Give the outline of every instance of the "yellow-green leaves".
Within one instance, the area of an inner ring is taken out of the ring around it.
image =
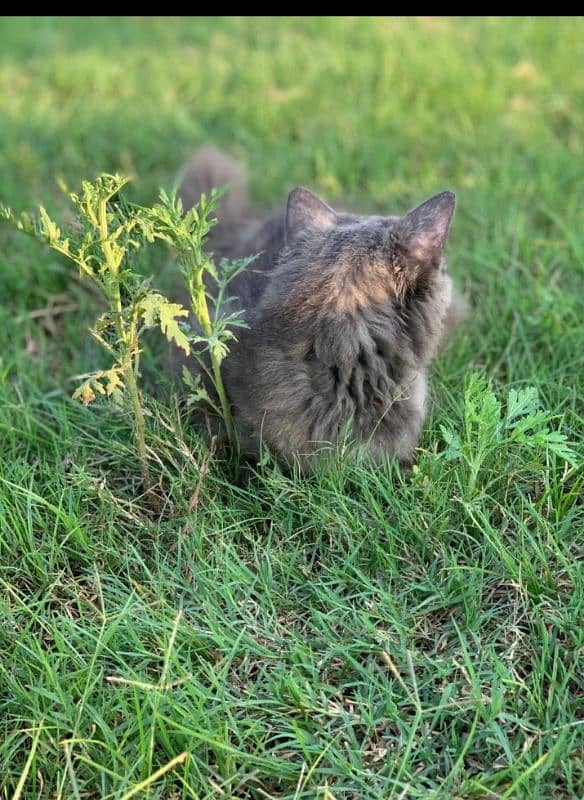
[[[188,317],[188,311],[179,304],[173,303],[160,294],[152,292],[145,297],[140,304],[143,320],[147,328],[153,327],[158,322],[162,332],[169,341],[174,341],[177,346],[184,350],[186,355],[190,354],[189,339],[179,325],[179,318]]]
[[[85,380],[74,392],[72,397],[87,405],[93,402],[98,394],[112,398],[117,404],[121,404],[123,397],[123,392],[125,387],[122,378],[122,368],[114,366],[109,369],[95,372],[88,375],[84,376]]]
[[[102,394],[106,393],[103,387],[99,382],[92,379],[88,379],[81,384],[73,393],[72,398],[81,402],[85,405],[88,405],[94,401],[96,397],[96,390]]]
[[[47,242],[51,247],[57,244],[64,247],[65,242],[61,242],[61,230],[51,219],[42,204],[39,208],[40,227],[42,233],[45,237]]]
[[[113,367],[108,370],[103,372],[102,375],[106,382],[105,389],[107,397],[112,397],[114,401],[121,400],[121,394],[125,388],[121,377],[122,373],[121,368]]]

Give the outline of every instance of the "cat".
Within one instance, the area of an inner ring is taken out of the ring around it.
[[[208,245],[216,257],[238,258],[258,252],[258,258],[233,280],[229,290],[249,327],[237,330],[237,338],[222,366],[242,455],[257,459],[265,446],[281,463],[308,471],[340,441],[347,442],[376,463],[390,456],[409,465],[421,434],[426,413],[427,369],[449,332],[465,314],[464,301],[454,294],[443,253],[455,207],[455,195],[449,190],[436,195],[402,216],[360,215],[335,211],[307,188],[292,188],[285,208],[262,219],[255,218],[247,195],[245,171],[231,157],[212,147],[199,152],[187,168],[179,194],[185,209],[196,203],[202,192],[228,182],[230,187],[218,210],[219,223],[212,231]]]

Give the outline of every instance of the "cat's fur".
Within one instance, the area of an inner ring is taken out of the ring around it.
[[[343,437],[377,461],[387,455],[409,463],[422,430],[426,409],[427,369],[448,332],[462,314],[463,305],[452,297],[452,284],[447,272],[443,252],[456,201],[452,192],[438,194],[402,217],[337,213],[305,188],[292,189],[285,209],[262,220],[254,220],[247,197],[244,174],[239,165],[222,152],[209,148],[199,153],[188,167],[180,194],[186,208],[195,203],[202,192],[229,180],[231,186],[218,213],[220,223],[213,231],[210,246],[216,256],[238,257],[260,252],[259,258],[229,286],[250,328],[237,330],[238,339],[224,363],[224,377],[242,450],[247,456],[256,457],[264,445],[287,465],[296,460],[308,470],[316,457]]]

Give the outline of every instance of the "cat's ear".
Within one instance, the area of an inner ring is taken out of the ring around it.
[[[337,216],[333,209],[331,208],[313,193],[304,187],[296,187],[289,194],[287,203],[286,220],[286,241],[291,241],[298,235],[306,231],[324,231],[334,226],[337,221]]]
[[[402,218],[399,224],[399,237],[400,245],[405,252],[407,257],[420,263],[428,263],[438,266],[441,260],[443,250],[448,234],[455,207],[456,196],[453,192],[445,191],[431,198],[409,212]]]

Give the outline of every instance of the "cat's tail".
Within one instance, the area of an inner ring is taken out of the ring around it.
[[[471,315],[471,306],[468,300],[456,290],[453,290],[451,303],[446,313],[444,321],[440,344],[444,345],[446,341],[452,332]]]
[[[195,153],[185,168],[182,182],[178,194],[186,211],[196,204],[203,193],[208,196],[212,188],[228,184],[228,188],[221,198],[217,211],[218,224],[212,228],[210,238],[213,249],[227,252],[237,237],[237,233],[250,217],[250,205],[248,193],[246,172],[242,165],[225,152],[214,146],[206,146]]]

